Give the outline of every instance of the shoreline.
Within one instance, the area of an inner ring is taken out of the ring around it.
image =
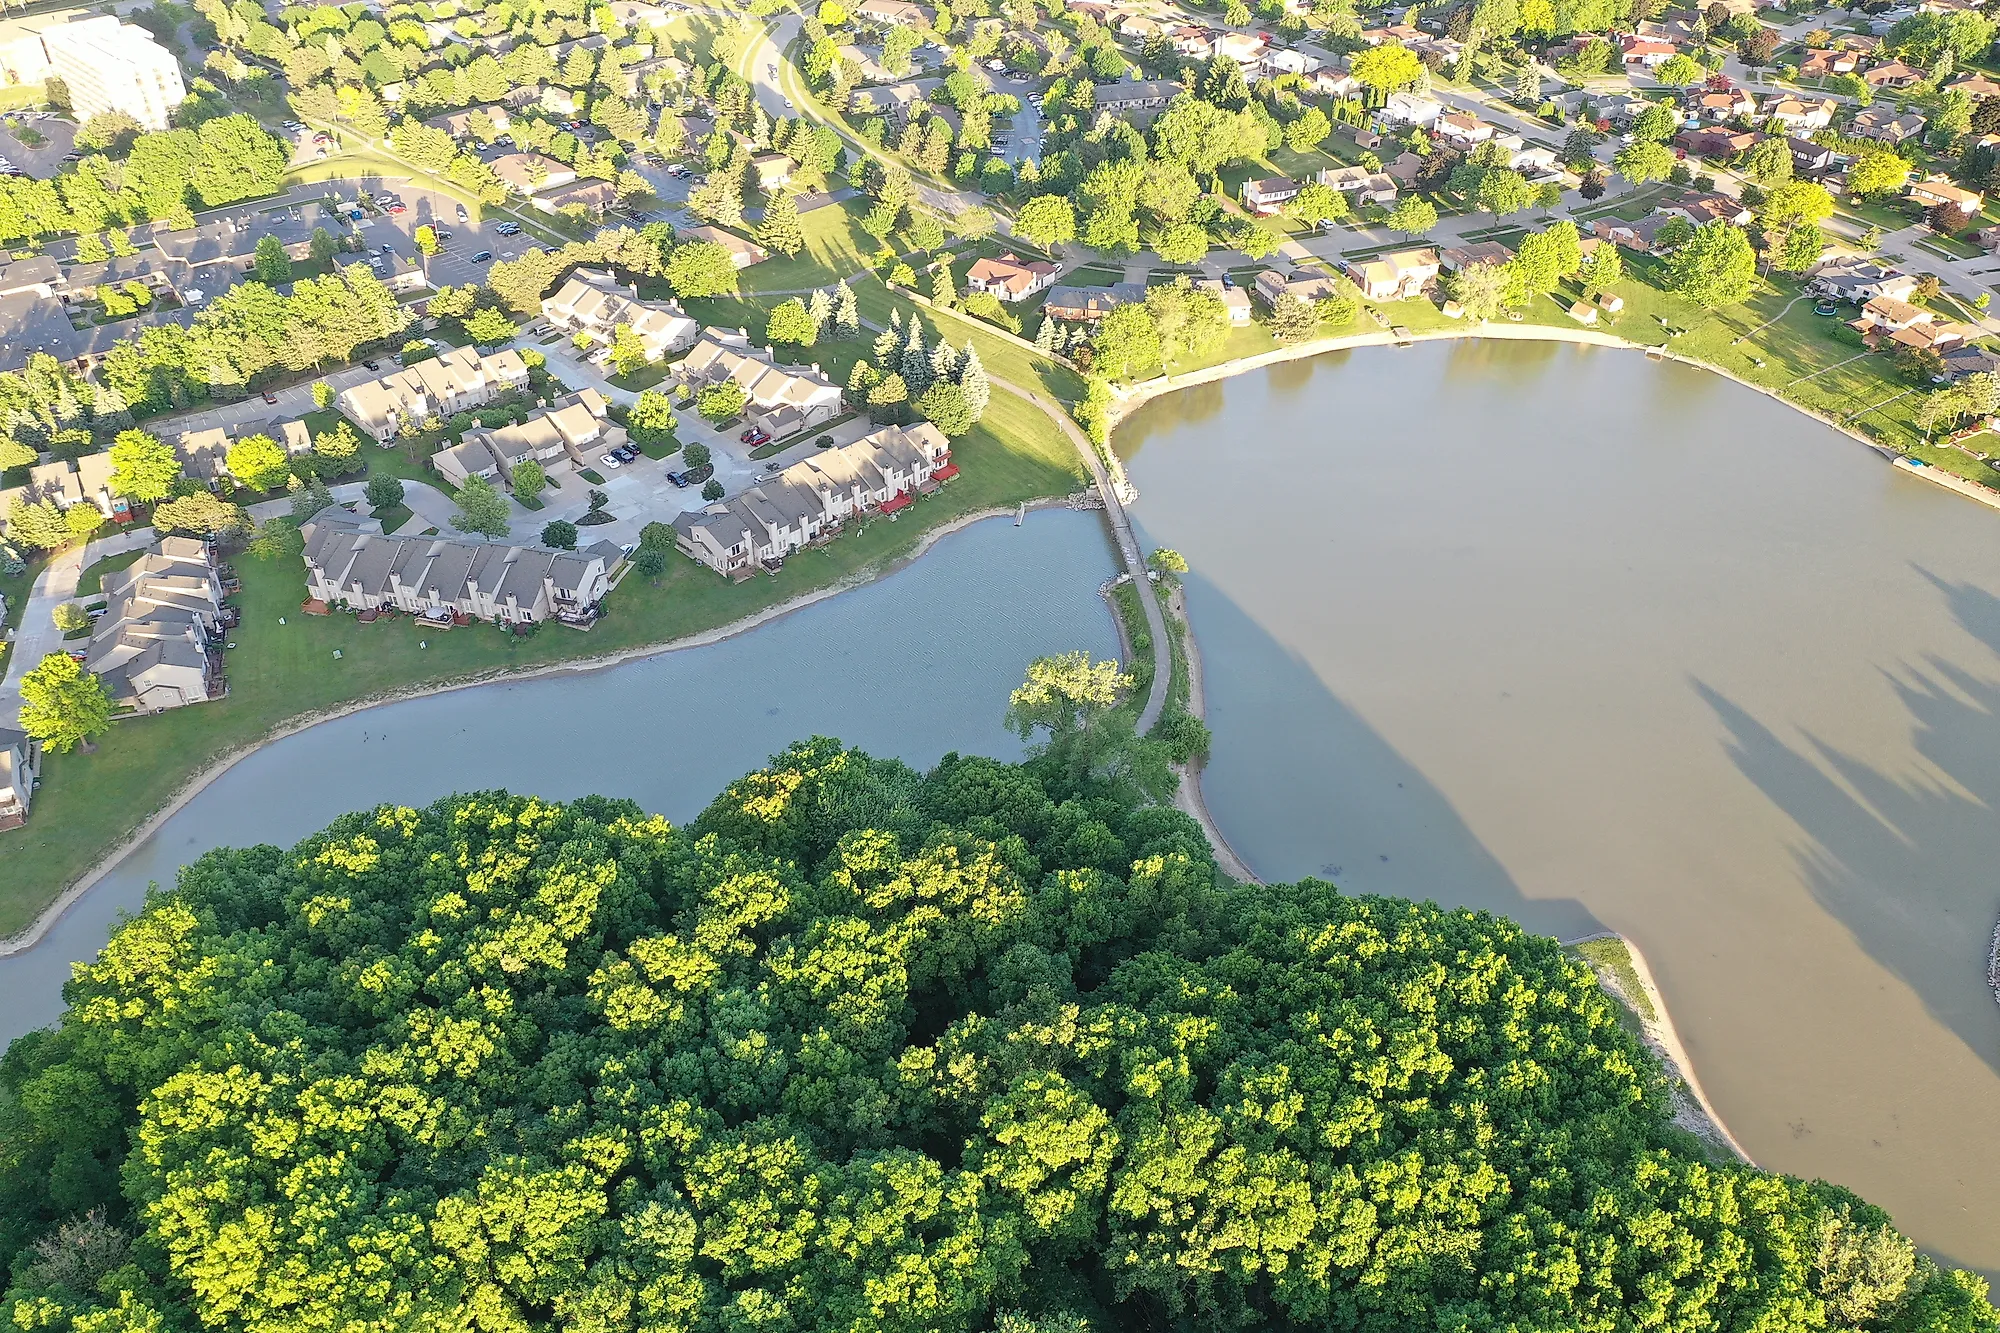
[[[1173,379],[1162,377],[1114,390],[1108,420],[1112,429],[1151,400],[1186,388],[1227,379],[1252,370],[1319,355],[1365,347],[1396,347],[1420,343],[1477,339],[1559,342],[1637,351],[1651,358],[1671,361],[1718,375],[1824,424],[1891,460],[1903,456],[1848,426],[1720,366],[1673,351],[1667,346],[1636,342],[1618,335],[1585,328],[1491,322],[1463,328],[1440,329],[1399,335],[1386,330],[1316,339],[1210,367]]]
[[[638,660],[708,645],[745,633],[898,571],[926,553],[937,541],[982,521],[1014,515],[1021,505],[990,508],[963,514],[923,534],[909,553],[736,620],[678,639],[631,647],[596,656],[418,684],[295,717],[256,740],[229,750],[189,778],[165,803],[45,906],[26,927],[0,940],[0,960],[24,953],[37,946],[63,917],[131,853],[227,771],[261,749],[319,725],[382,706],[499,683],[537,679],[565,673],[587,674],[612,669]],[[1043,497],[1025,502],[1026,510],[1067,507],[1069,497]]]
[[[1656,1017],[1648,1019],[1611,970],[1580,957],[1592,969],[1605,992],[1625,1007],[1640,1027],[1642,1041],[1677,1083],[1675,1121],[1709,1143],[1727,1150],[1752,1167],[1758,1165],[1732,1133],[1705,1093],[1644,955],[1635,942],[1615,930],[1606,930],[1558,942],[1566,948],[1597,940],[1617,940],[1626,951],[1645,998]]]

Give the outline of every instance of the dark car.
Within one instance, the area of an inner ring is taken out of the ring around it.
[[[484,263],[492,260],[492,252],[483,250],[472,256],[472,262],[479,263]]]
[[[263,400],[268,404],[278,404],[278,399],[276,395],[273,391],[267,389],[262,392]]]
[[[641,450],[628,445],[612,451],[624,462],[629,463],[636,461],[641,455]]]
[[[361,364],[367,369],[374,371],[379,369],[378,363],[374,360],[363,360]]]
[[[686,488],[689,484],[685,473],[677,471],[667,471],[667,479],[678,488]]]

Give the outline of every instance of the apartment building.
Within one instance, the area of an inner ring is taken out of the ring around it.
[[[489,403],[506,393],[527,387],[528,370],[519,353],[510,349],[485,355],[472,348],[458,348],[417,364],[347,388],[336,396],[336,406],[361,430],[381,444],[395,437],[407,422],[419,425],[430,417],[443,417]]]
[[[748,577],[757,567],[776,570],[788,554],[836,532],[847,519],[873,511],[891,514],[910,503],[915,492],[932,489],[957,474],[946,437],[931,423],[911,427],[887,426],[847,445],[819,452],[735,497],[680,516],[673,523],[679,550],[727,577]]]
[[[756,348],[742,329],[732,334],[711,329],[702,335],[676,370],[681,383],[691,394],[726,380],[737,382],[749,396],[745,414],[749,423],[780,439],[836,417],[842,412],[842,390],[815,365],[809,368],[778,365],[769,350]]]
[[[108,15],[47,27],[41,33],[51,75],[62,78],[70,91],[78,121],[106,112],[124,112],[148,130],[167,130],[171,113],[186,96],[181,71],[173,55],[144,30]]]
[[[84,666],[101,680],[115,704],[155,712],[223,697],[227,687],[222,668],[225,615],[220,578],[206,542],[170,536],[132,566],[102,576],[107,608],[94,629]]]
[[[657,361],[693,346],[700,334],[700,326],[672,301],[642,301],[636,297],[636,283],[629,292],[622,290],[611,272],[578,268],[562,286],[541,302],[542,313],[551,323],[570,333],[587,333],[608,347],[619,325],[629,325],[651,361]]]
[[[364,531],[355,517],[332,509],[301,527],[309,598],[325,607],[337,605],[364,612],[393,608],[443,623],[481,618],[509,625],[527,625],[550,619],[587,628],[609,590],[609,569],[623,554],[609,542],[578,552],[440,538],[392,538]]]

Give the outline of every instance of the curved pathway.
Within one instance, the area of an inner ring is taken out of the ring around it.
[[[1138,591],[1153,643],[1154,670],[1150,692],[1136,724],[1136,731],[1143,736],[1157,723],[1166,701],[1172,669],[1169,629],[1126,510],[1095,447],[1061,407],[1051,405],[1039,394],[989,373],[991,385],[1025,400],[1039,409],[1071,440],[1089,469],[1096,488],[1105,503],[1106,513],[1123,560]]]

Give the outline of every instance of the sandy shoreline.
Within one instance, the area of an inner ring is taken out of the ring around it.
[[[1634,997],[1626,996],[1619,978],[1608,969],[1590,963],[1603,988],[1630,1011],[1642,1028],[1642,1041],[1662,1063],[1671,1079],[1677,1079],[1675,1121],[1716,1146],[1726,1149],[1748,1165],[1756,1165],[1707,1098],[1642,951],[1630,938],[1608,930],[1560,942],[1567,947],[1596,940],[1618,940],[1625,948],[1646,1000],[1656,1017],[1648,1019]]]
[[[137,847],[229,769],[262,748],[321,724],[394,703],[504,682],[510,683],[562,674],[601,672],[643,658],[705,646],[742,634],[887,575],[917,560],[942,538],[980,522],[1016,514],[1018,506],[988,508],[962,515],[924,534],[908,554],[732,622],[680,639],[629,648],[597,656],[428,683],[348,702],[337,707],[299,716],[255,741],[228,752],[188,780],[172,798],[60,894],[24,929],[0,940],[0,959],[32,949],[65,914]],[[1026,503],[1028,509],[1064,507],[1068,497],[1049,497]]]

